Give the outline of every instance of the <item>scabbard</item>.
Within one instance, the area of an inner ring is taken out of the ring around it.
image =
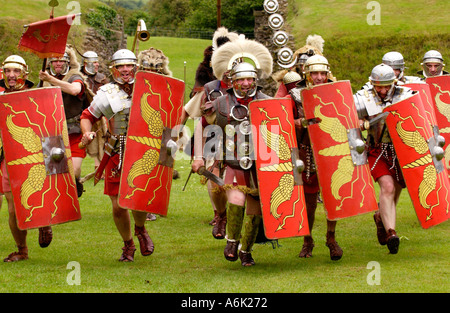
[[[115,136],[110,136],[112,137],[109,137],[104,150],[104,154],[100,163],[96,170],[94,178],[94,186],[100,181],[107,164],[109,160],[110,159],[114,149],[117,144],[118,140]]]

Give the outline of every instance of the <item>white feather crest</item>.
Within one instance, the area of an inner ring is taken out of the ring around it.
[[[220,47],[213,53],[211,63],[215,77],[221,79],[224,73],[231,69],[233,62],[241,58],[249,58],[254,62],[259,74],[259,78],[262,79],[269,77],[272,73],[273,61],[272,55],[266,47],[257,41],[241,38],[235,41],[226,43]]]
[[[325,42],[323,38],[319,35],[309,35],[306,40],[306,45],[308,45],[312,46],[316,48],[322,53],[323,53],[324,42]]]
[[[239,35],[237,33],[228,31],[228,29],[227,28],[222,26],[216,30],[213,36],[212,43],[213,48],[214,50],[218,49],[218,45],[217,40],[221,37],[226,37],[231,41],[237,40],[239,37]]]

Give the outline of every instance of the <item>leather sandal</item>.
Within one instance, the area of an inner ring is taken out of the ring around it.
[[[396,254],[398,253],[400,240],[396,233],[394,229],[389,229],[387,233],[387,246],[391,254]]]
[[[236,261],[238,258],[238,251],[239,241],[231,240],[227,240],[227,244],[224,250],[224,255],[227,260],[232,261]]]
[[[330,256],[331,260],[335,261],[340,260],[343,254],[343,251],[336,241],[335,238],[335,233],[331,231],[328,231],[327,234],[326,238],[327,238],[326,242],[326,246],[329,248],[330,252]]]
[[[19,247],[19,250],[8,255],[9,256],[4,259],[4,262],[15,262],[25,260],[29,259],[28,258],[28,251],[27,247]]]
[[[380,244],[381,245],[386,245],[387,241],[387,234],[381,218],[381,216],[379,212],[376,212],[373,217],[376,225],[377,231],[377,235],[378,241]]]
[[[142,255],[144,256],[148,256],[152,254],[154,250],[154,246],[153,242],[148,234],[148,233],[144,226],[141,227],[135,226],[135,234],[137,237],[139,241],[140,250]]]
[[[52,228],[49,226],[45,227],[43,227],[39,228],[39,244],[41,248],[44,248],[49,246],[52,240],[53,236],[52,232]]]
[[[244,266],[251,266],[255,265],[255,262],[250,252],[239,251],[239,257],[241,261],[241,265]]]
[[[219,239],[224,239],[225,237],[226,231],[226,227],[227,219],[226,212],[225,212],[222,214],[217,216],[216,222],[214,226],[213,227],[212,234],[214,238]]]
[[[314,247],[314,245],[312,237],[304,237],[304,243],[300,252],[298,256],[301,258],[308,258],[312,257],[312,251]]]
[[[122,249],[123,251],[119,261],[124,262],[133,262],[134,260],[134,254],[136,249],[134,244],[133,239],[131,239],[127,241],[124,241],[124,246]]]

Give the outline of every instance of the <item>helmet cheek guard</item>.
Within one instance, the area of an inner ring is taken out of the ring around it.
[[[6,69],[19,69],[20,71],[19,75],[16,77],[16,81],[14,86],[10,86],[7,78],[5,77],[4,81],[5,85],[8,89],[18,90],[22,89],[25,85],[26,81],[26,77],[29,73],[27,64],[23,58],[17,55],[12,55],[8,57],[7,57],[3,63],[2,66],[2,70],[4,74]]]
[[[121,49],[113,54],[110,64],[110,70],[113,78],[116,82],[120,84],[129,83],[129,84],[134,83],[134,79],[137,68],[137,59],[135,55],[132,51],[125,49]],[[121,65],[134,65],[131,74],[132,78],[126,82],[124,81],[121,73],[118,67]]]

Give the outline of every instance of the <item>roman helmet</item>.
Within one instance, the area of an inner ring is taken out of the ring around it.
[[[134,77],[137,67],[137,60],[135,54],[131,51],[127,49],[120,49],[114,53],[111,59],[109,67],[113,78],[116,82],[120,84],[126,83],[122,80],[121,75],[117,67],[121,65],[134,65],[134,68],[132,73],[133,77],[133,79],[127,83],[131,83],[130,84],[134,82]]]
[[[395,84],[397,80],[394,72],[393,68],[383,63],[374,67],[369,78],[370,83],[374,86],[391,86],[387,94],[387,97],[391,97],[394,91]],[[374,91],[376,92],[375,88]]]
[[[7,57],[2,64],[2,69],[4,76],[4,83],[7,89],[10,89],[19,90],[25,86],[26,82],[26,77],[29,73],[27,64],[23,58],[17,55],[12,55],[8,57]],[[20,73],[16,82],[16,85],[13,87],[9,86],[8,81],[5,76],[5,69],[8,69],[6,68],[15,69],[19,69]]]
[[[328,77],[328,75],[330,71],[330,66],[327,59],[324,56],[316,54],[307,59],[304,66],[304,73],[307,80],[309,84],[312,84],[313,82],[310,75],[311,72],[326,72]]]
[[[92,51],[86,51],[82,56],[82,61],[85,72],[89,75],[94,75],[97,73],[94,63],[98,62],[98,56],[96,52]]]
[[[251,97],[256,94],[258,79],[264,79],[270,76],[272,72],[273,59],[271,54],[265,46],[253,40],[249,40],[244,38],[240,38],[237,40],[225,43],[213,53],[211,61],[214,75],[217,77],[222,77],[226,72],[230,71],[230,75],[233,85],[233,91],[236,97],[240,98]],[[239,85],[234,83],[241,78],[255,78],[255,85],[249,91],[244,94],[242,92]]]
[[[430,50],[424,54],[423,60],[421,64],[421,65],[423,69],[423,74],[425,77],[438,76],[442,75],[445,64],[444,65],[444,60],[441,53],[438,51],[434,50]],[[438,70],[439,74],[435,75],[430,74],[430,73],[427,66],[425,65],[429,63],[438,63],[439,65]]]
[[[64,66],[63,69],[60,74],[61,75],[65,76],[68,72],[70,68],[70,56],[66,46],[66,50],[63,56],[61,57],[54,57],[48,58],[49,66],[48,64],[50,73],[52,76],[56,76],[57,74],[53,65],[53,62],[56,61],[62,61],[64,62]]]
[[[287,72],[283,78],[283,83],[286,87],[287,91],[288,91],[295,87],[297,83],[301,81],[302,78],[301,78],[300,74],[295,71],[289,71],[288,74]]]
[[[389,66],[395,70],[400,70],[400,74],[398,75],[397,79],[400,80],[402,79],[404,74],[405,64],[404,59],[401,53],[394,51],[393,51],[386,53],[382,58],[382,63],[387,65]]]

